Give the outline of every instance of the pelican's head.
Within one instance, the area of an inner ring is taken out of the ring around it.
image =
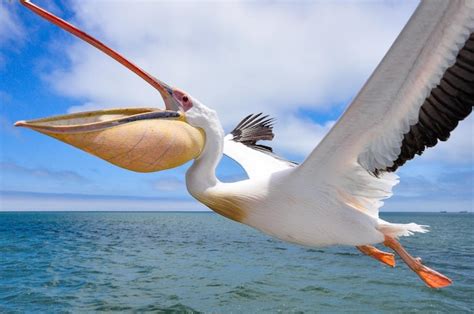
[[[58,17],[29,1],[21,1],[22,4],[40,16],[94,46],[132,71],[154,87],[161,94],[167,110],[160,110],[156,108],[142,108],[114,109],[77,113],[27,121],[18,121],[15,126],[27,127],[60,140],[101,158],[118,166],[131,170],[141,172],[149,172],[173,168],[199,156],[203,150],[205,142],[205,134],[201,127],[206,125],[205,116],[206,108],[197,101],[181,90],[170,86],[149,74],[119,54],[96,39]]]
[[[169,90],[171,98],[173,98],[165,102],[166,108],[170,110],[177,110],[185,114],[186,120],[189,124],[193,126],[204,130],[212,124],[212,122],[217,122],[218,118],[215,111],[207,107],[187,93],[182,90],[178,88],[171,88]]]
[[[18,121],[15,126],[26,127],[50,136],[74,146],[125,169],[140,172],[150,172],[163,170],[179,166],[190,160],[198,157],[204,148],[205,140],[205,133],[201,128],[200,113],[205,107],[186,93],[179,89],[170,87],[164,83],[160,82],[163,88],[161,93],[165,102],[166,110],[160,110],[156,108],[134,108],[112,109],[69,114],[27,121]]]

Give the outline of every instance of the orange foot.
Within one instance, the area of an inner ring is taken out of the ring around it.
[[[440,273],[432,269],[421,264],[419,270],[415,271],[418,275],[426,284],[428,286],[431,288],[442,288],[448,286],[452,284],[452,280]]]
[[[398,241],[391,237],[385,236],[384,245],[394,250],[403,260],[425,283],[428,287],[433,288],[442,288],[448,286],[452,284],[452,280],[440,273],[422,264],[421,258],[415,258],[410,255],[401,245]]]
[[[378,249],[372,246],[368,245],[364,245],[362,246],[356,246],[357,249],[363,253],[387,265],[391,267],[395,267],[396,261],[395,263],[395,258],[394,254],[385,252]]]

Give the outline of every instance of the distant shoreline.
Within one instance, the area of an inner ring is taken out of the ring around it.
[[[174,211],[166,210],[126,210],[70,210],[72,211],[64,210],[0,210],[0,214],[5,213],[166,213],[207,214],[218,214],[210,210],[187,210]],[[416,211],[418,212],[410,211],[381,211],[380,214],[445,214],[473,214],[474,212],[470,211],[448,211],[444,212],[428,211]]]
[[[10,191],[0,190],[0,212],[186,212],[207,213],[211,212],[208,208],[196,201],[191,196],[181,197],[145,196],[117,195],[84,194],[66,193],[47,193],[23,191]],[[457,208],[458,210],[447,211],[444,206],[439,206],[434,200],[405,200],[394,203],[393,200],[382,208],[381,213],[454,213],[465,212],[472,213],[472,203],[469,201],[461,201],[457,203],[453,203],[449,208]],[[406,211],[396,210],[404,207]],[[426,210],[415,210],[420,208],[426,208]]]

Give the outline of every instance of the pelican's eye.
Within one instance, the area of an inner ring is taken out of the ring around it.
[[[173,91],[173,96],[175,100],[179,105],[180,109],[185,112],[189,110],[193,107],[193,101],[192,97],[178,89],[177,89]]]

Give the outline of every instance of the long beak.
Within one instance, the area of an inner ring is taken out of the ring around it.
[[[174,111],[164,111],[151,108],[134,108],[130,109],[113,109],[78,113],[34,120],[16,122],[15,126],[26,127],[55,138],[85,151],[120,167],[137,172],[153,172],[176,167],[199,156],[204,146],[205,138],[203,131],[188,124],[183,113]]]

